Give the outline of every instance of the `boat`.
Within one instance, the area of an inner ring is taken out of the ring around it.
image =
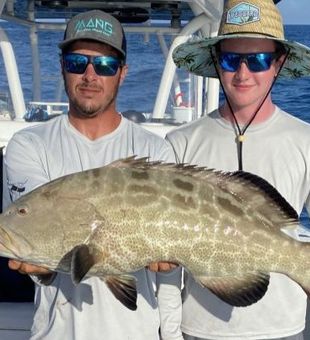
[[[180,124],[194,120],[216,109],[219,104],[219,81],[187,74],[181,74],[172,61],[172,52],[175,47],[191,38],[216,36],[225,0],[156,0],[152,1],[136,0],[111,1],[63,0],[1,0],[0,5],[0,46],[6,80],[8,87],[5,91],[0,90],[0,149],[5,152],[5,147],[14,133],[23,128],[36,124],[41,124],[57,115],[65,113],[68,108],[68,102],[61,100],[62,80],[55,81],[55,98],[47,101],[42,94],[42,83],[39,41],[41,32],[64,32],[66,21],[79,12],[91,9],[101,9],[117,17],[122,22],[127,38],[132,34],[138,34],[142,37],[141,41],[147,42],[151,36],[155,38],[162,53],[164,62],[161,70],[156,70],[160,77],[152,109],[138,111],[130,109],[121,113],[140,124],[145,128],[162,136]],[[34,307],[29,295],[33,293],[31,286],[22,298],[16,297],[0,300],[0,340],[24,340],[29,338],[33,315]],[[30,100],[26,99],[14,48],[4,27],[5,22],[26,27],[29,32],[29,46],[33,64],[28,66],[33,78],[31,86],[33,89]],[[8,273],[0,262],[2,277]],[[16,294],[23,288],[12,286]],[[56,51],[58,40],[52,48]]]

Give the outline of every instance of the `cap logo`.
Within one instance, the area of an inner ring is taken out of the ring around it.
[[[255,22],[260,20],[260,11],[259,7],[258,7],[246,2],[243,2],[231,8],[227,13],[226,23],[229,24],[240,25],[244,25],[250,23]]]
[[[82,32],[88,31],[89,32],[95,32],[109,36],[113,35],[113,26],[111,23],[104,20],[95,18],[96,19],[92,18],[86,21],[84,20],[79,20],[76,25],[75,28],[76,34]]]

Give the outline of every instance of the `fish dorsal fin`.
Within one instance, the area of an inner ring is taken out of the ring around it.
[[[114,161],[107,166],[112,167],[121,168],[128,167],[141,168],[146,169],[144,168],[149,168],[150,164],[152,164],[156,163],[157,164],[161,162],[149,162],[149,157],[146,157],[138,158],[135,156],[132,156]]]
[[[134,276],[126,275],[121,275],[119,276],[110,276],[104,279],[107,285],[115,297],[124,305],[131,310],[137,310],[137,298],[136,279]]]
[[[199,282],[205,287],[207,288],[219,298],[223,301],[233,306],[238,307],[243,307],[248,306],[256,302],[262,298],[266,292],[268,287],[269,281],[269,274],[261,273],[247,273],[242,276],[238,277],[232,277],[228,276],[222,277],[204,277],[196,279]]]
[[[272,202],[281,208],[282,212],[286,215],[286,217],[290,219],[296,220],[298,219],[298,215],[294,208],[289,204],[286,200],[269,182],[262,178],[256,175],[247,172],[241,171],[233,172],[231,176],[237,179],[240,179],[250,184],[254,189],[258,188],[266,193],[271,201]]]

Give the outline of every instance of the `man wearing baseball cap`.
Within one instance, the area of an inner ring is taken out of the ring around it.
[[[62,176],[72,173],[99,167],[129,156],[148,157],[152,160],[172,161],[173,152],[168,142],[150,133],[123,117],[116,109],[117,92],[127,73],[126,56],[126,40],[122,26],[114,17],[102,11],[94,10],[74,16],[68,23],[63,40],[59,45],[61,52],[61,65],[69,106],[68,114],[57,117],[41,125],[25,129],[15,134],[8,145],[6,153],[6,167],[11,196],[14,201],[22,193],[26,193],[38,186]],[[112,293],[104,281],[96,277],[85,278],[79,285],[74,285],[69,275],[52,273],[43,268],[15,261],[9,261],[10,268],[30,274],[36,283],[35,308],[34,322],[31,333],[31,339],[62,340],[115,340],[159,340],[159,318],[157,305],[149,272],[144,269],[132,274],[136,280],[137,290],[137,310],[132,310],[123,305]],[[118,295],[127,294],[126,278],[120,278],[114,288]],[[82,215],[83,213],[83,201],[76,200]],[[85,225],[85,229],[94,227]],[[13,188],[20,188],[19,193]],[[19,183],[23,183],[22,191]]]
[[[180,67],[195,74],[219,79],[225,96],[225,101],[219,109],[200,119],[174,130],[167,135],[167,140],[172,144],[178,162],[193,164],[226,171],[244,170],[261,176],[274,186],[300,215],[304,205],[310,212],[310,125],[283,111],[272,102],[271,89],[278,76],[289,77],[310,76],[310,49],[300,44],[286,40],[284,36],[281,15],[272,0],[226,0],[218,36],[213,38],[197,40],[185,43],[177,47],[173,54],[174,62]],[[210,339],[240,340],[245,339],[277,339],[302,340],[305,323],[307,297],[303,289],[286,276],[279,273],[272,273],[265,295],[257,302],[246,307],[233,307],[216,296],[196,282],[192,276],[186,273],[183,294],[183,308],[181,328],[185,340]],[[233,290],[236,283],[241,281],[246,293],[250,283],[246,278],[246,273],[236,273],[235,277],[218,278],[218,282],[213,281],[213,290],[224,293]],[[172,336],[168,327],[163,324],[164,339],[183,339],[181,334]],[[172,319],[173,311],[166,309],[162,314],[163,321]],[[204,285],[208,288],[208,278],[202,278]]]

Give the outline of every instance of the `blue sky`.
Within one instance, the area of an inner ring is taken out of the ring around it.
[[[309,24],[310,26],[310,0],[282,0],[278,5],[278,6],[283,17],[284,24]]]

